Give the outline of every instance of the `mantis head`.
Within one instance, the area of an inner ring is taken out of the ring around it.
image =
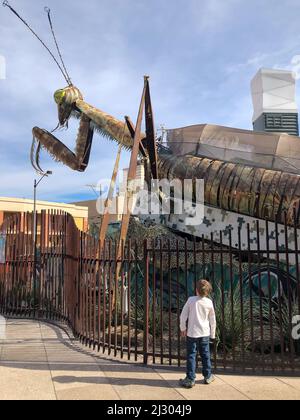
[[[58,106],[58,111],[59,125],[63,127],[67,123],[71,116],[72,111],[74,111],[76,106],[76,100],[83,100],[83,96],[79,90],[79,89],[73,86],[69,86],[65,88],[57,90],[54,95],[54,99]]]

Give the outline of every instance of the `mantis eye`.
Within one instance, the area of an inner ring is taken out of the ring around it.
[[[63,90],[59,90],[55,92],[54,97],[55,101],[58,105],[62,104],[63,101],[66,94],[67,93]]]

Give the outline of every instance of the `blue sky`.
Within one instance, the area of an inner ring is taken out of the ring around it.
[[[87,102],[121,119],[128,114],[135,121],[145,74],[150,75],[156,124],[172,128],[201,123],[210,123],[251,129],[252,111],[250,80],[260,67],[291,68],[291,59],[300,53],[300,37],[299,28],[300,0],[287,0],[283,2],[271,0],[107,0],[10,0],[11,4],[28,20],[46,42],[53,46],[44,9],[45,4],[51,8],[64,57],[73,81],[82,91]],[[40,45],[8,9],[0,7],[0,56],[5,57],[7,66],[7,80],[0,80],[0,196],[31,197],[34,173],[29,160],[32,127],[37,126],[50,130],[57,125],[57,110],[53,98],[53,92],[66,84],[50,58]],[[90,166],[85,174],[76,173],[50,159],[43,153],[42,166],[55,174],[39,187],[39,199],[68,202],[95,197],[85,185],[97,183],[101,179],[110,178],[117,149],[115,145],[97,135],[94,141]],[[60,139],[73,149],[75,143],[77,123],[73,122],[68,132],[59,133]],[[129,157],[125,152],[122,159],[122,167],[127,166]]]

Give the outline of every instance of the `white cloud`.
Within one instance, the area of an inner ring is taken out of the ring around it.
[[[291,63],[296,51],[298,50],[300,54],[299,46],[300,36],[295,39],[291,40],[282,48],[269,52],[271,51],[264,52],[258,51],[244,62],[236,63],[227,67],[226,72],[230,74],[244,71],[248,69],[258,69],[262,67],[268,67],[286,69],[291,69],[292,64]]]
[[[216,32],[220,31],[225,22],[235,19],[235,15],[234,11],[237,6],[242,3],[242,0],[193,0],[186,6],[188,7],[190,6],[194,16],[194,20],[198,25],[198,29],[201,31],[214,30],[212,31]]]

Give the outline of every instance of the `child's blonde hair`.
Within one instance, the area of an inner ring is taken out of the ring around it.
[[[212,286],[209,281],[205,280],[199,280],[197,283],[197,291],[200,297],[205,297],[209,296],[212,292]]]

